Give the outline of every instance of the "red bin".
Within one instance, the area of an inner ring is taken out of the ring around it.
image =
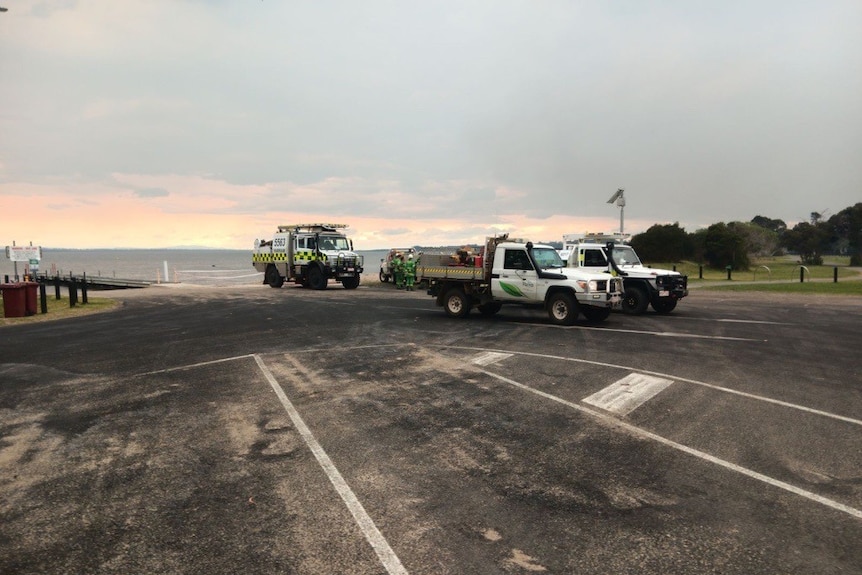
[[[34,315],[38,313],[38,309],[37,305],[38,299],[38,288],[39,284],[36,282],[26,282],[20,285],[24,286],[25,296],[25,315]]]
[[[3,300],[4,316],[8,318],[20,317],[24,317],[26,313],[26,296],[24,286],[19,283],[14,284],[0,284],[0,290],[2,290]]]

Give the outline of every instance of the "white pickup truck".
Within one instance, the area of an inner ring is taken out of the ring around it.
[[[487,238],[482,256],[475,258],[475,265],[464,265],[457,257],[446,254],[420,254],[416,272],[417,282],[427,282],[428,294],[437,298],[437,302],[451,317],[466,317],[474,306],[484,315],[492,315],[498,312],[504,304],[515,304],[545,308],[552,322],[562,325],[572,325],[581,313],[590,321],[599,322],[605,320],[613,309],[621,306],[622,280],[609,273],[567,268],[553,247],[518,240],[509,241],[507,235]]]
[[[632,247],[626,244],[628,236],[617,234],[602,234],[595,233],[586,235],[570,234],[564,235],[564,246],[561,253],[570,268],[611,271],[623,279],[624,293],[621,310],[630,314],[643,314],[650,304],[657,313],[667,314],[674,310],[679,300],[688,295],[687,276],[676,271],[648,267],[643,265]]]

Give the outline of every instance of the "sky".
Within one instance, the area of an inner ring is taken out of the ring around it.
[[[560,240],[565,233],[619,231],[621,208],[607,202],[618,188],[625,189],[624,233],[640,233],[655,224],[677,223],[691,233],[717,222],[749,221],[758,214],[793,224],[816,212],[829,216],[862,200],[862,3],[857,0],[662,1],[448,0],[425,2],[406,0],[0,0],[0,85],[0,243],[75,248],[196,246],[251,249],[255,238],[269,238],[279,224],[327,222],[348,224],[356,249],[481,243],[486,235],[507,232],[536,241]]]

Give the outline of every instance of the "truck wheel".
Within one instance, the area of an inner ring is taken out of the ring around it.
[[[275,288],[281,288],[284,283],[284,278],[279,273],[275,265],[269,265],[266,270],[265,276],[266,282],[270,287]]]
[[[389,276],[386,274],[384,274],[382,268],[379,272],[379,279],[381,283],[387,283],[389,280]]]
[[[342,280],[342,284],[345,289],[355,289],[359,286],[360,282],[360,278],[361,277],[357,276],[346,278]]]
[[[492,316],[498,312],[499,312],[502,307],[502,304],[498,302],[492,302],[484,304],[478,306],[478,309],[481,315],[487,317]]]
[[[548,310],[549,316],[552,322],[559,325],[573,325],[577,319],[579,311],[577,303],[573,296],[565,292],[557,292],[552,295],[548,302]]]
[[[452,288],[444,295],[444,308],[446,312],[450,317],[463,318],[469,314],[470,308],[470,304],[464,291],[460,288]]]
[[[328,281],[320,267],[316,265],[309,266],[308,275],[308,284],[312,289],[319,290],[326,289]]]
[[[607,319],[611,313],[611,309],[591,306],[584,306],[581,310],[588,321],[593,322],[601,322]]]
[[[643,288],[634,286],[635,287],[626,287],[623,295],[622,308],[625,313],[637,315],[642,314],[647,308],[649,301],[647,294]]]
[[[652,306],[655,311],[661,314],[667,314],[674,310],[677,304],[678,300],[671,298],[663,298],[652,302]]]

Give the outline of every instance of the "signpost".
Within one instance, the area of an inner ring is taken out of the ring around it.
[[[18,276],[17,262],[27,262],[30,267],[31,273],[38,272],[40,260],[42,259],[41,246],[33,246],[32,241],[30,246],[17,246],[14,241],[12,246],[6,246],[6,257],[13,262],[15,279],[17,282]]]

